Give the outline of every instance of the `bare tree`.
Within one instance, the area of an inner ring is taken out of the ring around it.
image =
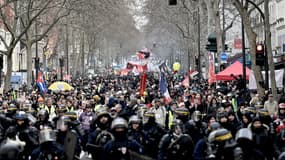
[[[244,4],[243,4],[238,0],[233,0],[233,3],[236,8],[238,11],[243,21],[246,33],[249,43],[250,47],[250,51],[252,62],[252,70],[254,73],[257,83],[257,90],[260,95],[264,95],[264,87],[263,89],[259,82],[263,82],[261,73],[261,69],[259,65],[258,67],[256,64],[256,57],[255,59],[256,52],[255,48],[256,44],[256,39],[257,35],[254,31],[254,29],[251,24],[251,22],[250,15],[251,11],[249,8],[249,4],[246,0]]]
[[[265,24],[264,28],[265,27],[266,45],[266,51],[268,55],[268,61],[270,73],[271,87],[272,93],[274,97],[277,97],[277,90],[275,76],[275,70],[273,58],[272,51],[271,34],[270,28],[269,11],[269,0],[264,0],[264,6]]]
[[[25,34],[26,35],[21,38],[21,41],[26,47],[27,54],[26,55],[27,62],[28,80],[28,85],[31,84],[32,80],[32,46],[37,42],[41,40],[46,37],[47,37],[48,34],[61,19],[69,15],[75,5],[75,1],[69,0],[70,1],[65,0],[61,0],[54,3],[47,5],[42,14],[38,16],[33,26],[29,28]],[[22,16],[21,19],[21,27],[22,25],[24,29],[26,25],[26,23],[30,21],[30,17],[34,15],[33,9],[34,11],[37,7],[38,6],[31,2],[30,9],[27,10],[26,16]],[[37,1],[36,3],[42,3],[41,1]],[[79,1],[76,1],[77,5]],[[32,5],[34,4],[35,6]]]

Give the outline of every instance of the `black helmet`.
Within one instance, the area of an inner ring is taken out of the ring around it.
[[[220,123],[216,122],[214,122],[210,124],[209,129],[210,131],[214,131],[220,129],[221,129],[221,127]]]
[[[27,112],[21,111],[20,111],[16,113],[15,118],[17,120],[27,120],[28,118],[27,114],[25,113]]]
[[[49,114],[47,110],[46,109],[42,109],[38,112],[37,116],[40,121],[45,121],[49,119]]]
[[[15,140],[13,140],[8,138],[7,141],[0,146],[0,159],[7,160],[16,160],[20,158],[18,157],[21,152],[23,152],[24,148],[24,147],[26,143],[19,140],[18,136],[17,135]]]
[[[182,121],[179,119],[174,119],[172,122],[171,126],[170,127],[171,131],[177,133],[177,128],[180,135],[182,132],[183,134],[184,128],[183,126],[184,126]]]
[[[63,105],[59,105],[56,110],[57,110],[58,113],[63,113],[67,112],[67,110],[65,106]]]
[[[178,117],[188,117],[190,113],[188,109],[184,108],[177,108],[177,110],[176,108],[174,112],[177,116]]]
[[[18,109],[16,105],[12,103],[12,104],[9,105],[8,110],[9,111],[17,111]]]
[[[70,118],[71,121],[73,121],[77,120],[77,114],[78,113],[74,112],[70,111],[72,112],[66,112],[64,115]]]
[[[255,117],[256,113],[256,109],[253,107],[246,107],[242,113],[244,115],[251,118],[252,119]]]

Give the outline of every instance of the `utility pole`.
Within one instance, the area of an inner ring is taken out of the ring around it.
[[[39,78],[38,77],[39,64],[38,49],[38,40],[37,40],[36,41],[36,50],[35,54],[36,52],[35,57],[35,67],[36,75],[35,79]],[[36,36],[36,40],[38,36],[38,23],[36,19],[35,24],[35,34],[36,35],[35,38]]]
[[[225,36],[226,32],[225,31],[225,0],[223,0],[222,9],[223,18],[222,21],[223,21],[222,26],[222,52],[225,52]]]
[[[65,53],[66,51],[65,55],[66,53],[66,73],[68,76],[69,72],[69,47],[68,49],[69,44],[68,39],[69,41],[68,35],[69,37],[68,28],[68,23],[66,19],[66,24],[65,28],[66,32],[66,40],[64,41],[66,41],[65,45],[66,43],[65,49],[66,49]]]
[[[246,61],[245,46],[245,38],[244,25],[243,20],[241,17],[241,22],[242,28],[241,26],[242,31],[241,29],[242,35],[242,49],[243,65],[243,69],[242,67],[243,71],[243,76],[244,85],[243,87],[245,92],[246,90]],[[242,6],[243,4],[243,0],[242,1]]]
[[[201,75],[201,55],[200,44],[201,46],[200,41],[200,36],[201,38],[200,31],[200,11],[199,7],[200,7],[199,5],[197,9],[198,13],[197,12],[198,21],[197,19],[198,25],[198,41],[197,39],[198,43],[198,62],[197,66],[198,64],[197,68],[200,75]]]

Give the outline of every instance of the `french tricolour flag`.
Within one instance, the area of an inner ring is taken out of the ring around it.
[[[48,89],[45,82],[43,75],[42,71],[41,73],[40,71],[37,78],[37,82],[36,83],[38,88],[41,93],[47,93]]]
[[[163,72],[161,72],[160,76],[159,85],[160,93],[164,96],[166,104],[167,103],[168,103],[172,101],[167,87],[168,86],[165,76]]]

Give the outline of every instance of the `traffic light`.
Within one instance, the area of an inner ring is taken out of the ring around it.
[[[216,33],[214,32],[212,33],[208,36],[208,44],[206,46],[206,50],[212,52],[217,52],[217,46]]]
[[[64,66],[64,62],[63,58],[59,58],[59,63],[60,67],[63,67]]]
[[[264,54],[265,48],[263,44],[257,44],[256,47],[256,65],[263,66],[264,66],[265,55]]]
[[[227,51],[228,49],[228,45],[226,43],[224,46],[224,50]]]
[[[39,58],[37,56],[35,59],[35,69],[39,69]]]
[[[198,66],[199,64],[199,60],[197,56],[195,56],[195,65]]]
[[[177,5],[177,0],[169,0],[169,5]]]

